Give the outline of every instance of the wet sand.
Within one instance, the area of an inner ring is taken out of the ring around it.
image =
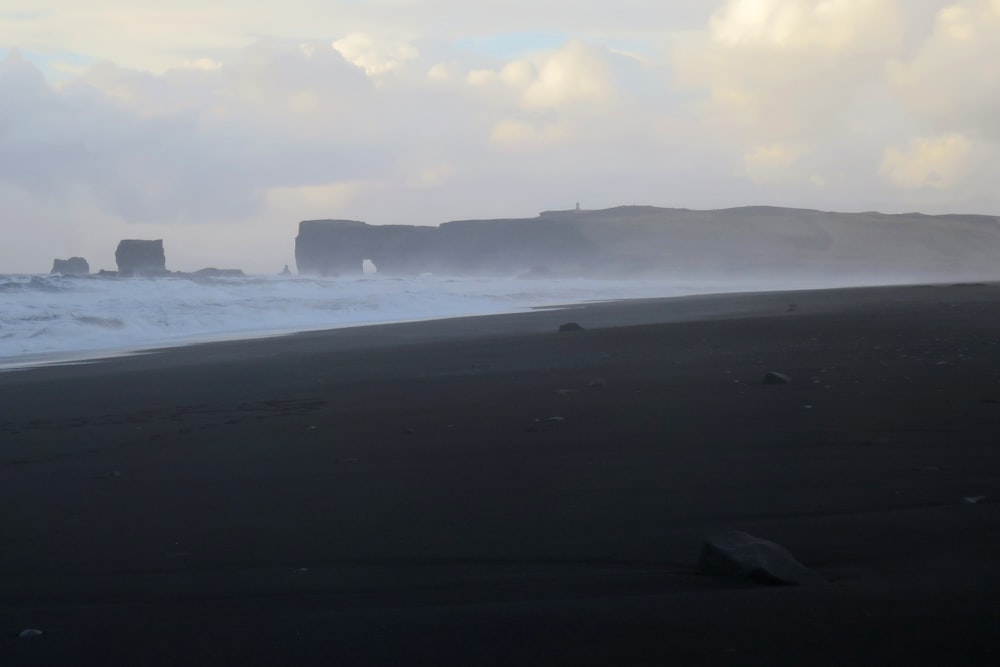
[[[0,665],[994,665],[1000,662],[1000,312],[1000,285],[987,284],[857,289],[619,302],[521,314],[382,326],[204,345],[89,363],[0,373]],[[696,569],[701,540],[730,527],[779,542],[830,581],[818,587],[769,587],[705,576]],[[762,385],[767,370],[788,374],[788,386]],[[558,325],[572,320],[586,330],[557,334]],[[25,627],[44,630],[38,639],[17,639]]]

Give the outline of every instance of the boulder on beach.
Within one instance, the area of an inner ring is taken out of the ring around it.
[[[709,575],[746,578],[762,583],[776,585],[809,585],[822,583],[826,581],[822,576],[798,562],[790,552],[779,544],[735,530],[731,530],[715,534],[703,543],[699,564],[700,571]]]
[[[764,377],[763,384],[768,385],[785,385],[790,384],[792,380],[788,375],[775,371],[767,372]]]
[[[88,275],[91,271],[88,263],[83,257],[72,257],[68,259],[54,259],[53,266],[50,272],[51,274],[74,275]]]

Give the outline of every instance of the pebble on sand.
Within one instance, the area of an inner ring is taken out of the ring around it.
[[[763,384],[768,385],[786,385],[791,383],[791,379],[788,375],[775,371],[767,372],[764,377]]]
[[[798,562],[790,552],[779,544],[735,530],[729,530],[714,535],[703,543],[699,564],[701,572],[710,575],[747,578],[761,583],[775,585],[809,585],[822,583],[826,581],[822,576]]]

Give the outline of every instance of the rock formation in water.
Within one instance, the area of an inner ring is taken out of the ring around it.
[[[446,274],[505,274],[544,269],[557,266],[567,271],[584,271],[596,255],[594,245],[577,228],[550,220],[509,220],[463,221],[446,223],[437,227],[393,225],[389,226],[372,226],[362,222],[345,220],[318,220],[301,222],[296,240],[296,262],[299,273],[324,275],[361,274],[364,259],[372,260],[380,273],[399,274],[439,273]]]
[[[183,273],[178,275],[208,278],[227,278],[244,277],[245,273],[239,269],[220,269],[212,267],[208,267],[196,271],[192,273]]]
[[[88,263],[83,257],[72,257],[68,259],[55,259],[50,274],[74,275],[88,275],[91,271]]]
[[[818,278],[849,274],[862,281],[883,278],[905,281],[1000,275],[1000,218],[974,215],[929,216],[920,214],[838,213],[769,207],[749,207],[709,211],[633,206],[593,211],[578,210],[546,212],[531,219],[471,220],[445,223],[437,227],[413,226],[374,226],[354,220],[314,220],[301,222],[296,240],[296,260],[299,273],[323,275],[361,275],[364,259],[372,260],[380,273],[401,274],[433,273],[555,276],[570,275],[603,277],[665,274],[692,277],[741,277],[793,276]]]
[[[159,276],[166,275],[165,256],[162,240],[122,240],[116,250],[115,255],[119,276]]]

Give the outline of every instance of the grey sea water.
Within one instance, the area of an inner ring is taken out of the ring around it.
[[[163,277],[126,279],[98,276],[24,275],[0,274],[0,366],[13,367],[33,363],[84,359],[144,349],[216,340],[263,336],[290,332],[452,317],[514,312],[534,308],[613,299],[661,297],[696,293],[755,289],[767,286],[718,283],[681,284],[666,279],[618,280],[568,279],[462,278],[425,275],[401,279],[375,275],[346,278],[314,278],[291,276],[255,276],[220,278]]]

